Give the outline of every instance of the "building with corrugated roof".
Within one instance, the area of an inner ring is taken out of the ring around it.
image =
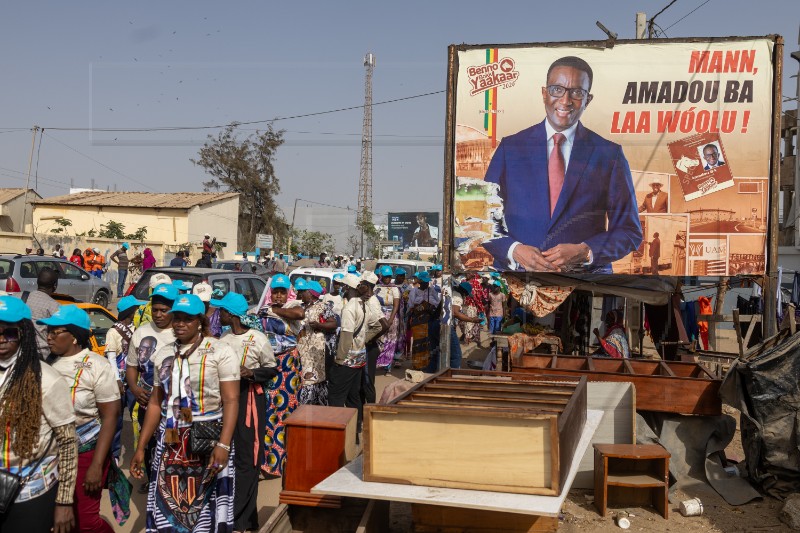
[[[32,220],[32,210],[31,202],[42,197],[32,189],[28,189],[28,195],[25,188],[0,188],[0,231],[21,233],[25,231],[25,226],[31,224]]]
[[[166,193],[89,191],[34,200],[33,222],[34,232],[46,234],[59,227],[57,219],[67,219],[72,223],[68,230],[69,234],[83,234],[92,230],[98,232],[111,221],[123,224],[125,234],[132,234],[142,227],[147,228],[146,240],[162,242],[167,245],[179,245],[189,243],[199,243],[207,232],[225,244],[231,254],[238,248],[237,236],[239,205],[239,194],[203,192]]]

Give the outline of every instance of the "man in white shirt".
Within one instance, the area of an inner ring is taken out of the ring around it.
[[[377,341],[389,330],[390,326],[383,313],[380,302],[374,294],[374,288],[378,281],[377,275],[371,271],[367,271],[362,274],[358,288],[360,295],[366,306],[366,326],[367,330],[366,337],[367,364],[366,369],[369,378],[364,381],[362,393],[365,403],[376,403],[376,393],[374,385],[377,367],[377,361],[380,355],[380,348]]]
[[[344,287],[345,304],[342,312],[341,325],[341,330],[334,363],[331,368],[328,377],[328,405],[336,407],[349,407],[358,409],[358,425],[360,431],[362,418],[361,384],[363,380],[363,371],[367,362],[365,341],[367,328],[366,323],[366,305],[359,295],[360,278],[352,274],[346,274],[341,281]]]

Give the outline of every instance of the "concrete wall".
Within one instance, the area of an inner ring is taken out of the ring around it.
[[[239,196],[194,207],[188,213],[189,242],[202,242],[205,233],[209,233],[219,241],[227,243],[227,247],[219,254],[219,258],[232,258],[238,247],[239,201]]]
[[[188,232],[188,214],[186,210],[172,209],[72,206],[36,205],[33,214],[33,228],[35,234],[49,234],[58,227],[54,220],[60,217],[71,220],[72,224],[66,232],[72,235],[87,232],[92,229],[100,232],[101,226],[112,220],[124,224],[126,233],[133,233],[140,227],[147,227],[146,240],[171,244],[189,243]]]
[[[0,219],[0,231],[7,232],[23,232],[26,227],[20,227],[20,222],[25,204],[25,195],[23,194],[3,204]],[[30,202],[40,197],[33,192],[29,192],[27,197],[28,203],[28,207],[25,214],[24,225],[30,225],[32,221],[32,206]]]

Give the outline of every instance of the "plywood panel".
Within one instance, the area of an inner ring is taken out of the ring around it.
[[[550,418],[498,417],[474,416],[468,414],[449,414],[407,413],[399,420],[393,413],[373,412],[369,433],[370,454],[381,459],[373,462],[369,481],[376,481],[380,478],[392,478],[396,482],[415,484],[521,493],[547,493],[548,491],[536,492],[537,487],[551,488],[551,469]],[[502,443],[502,447],[482,444]],[[411,463],[415,474],[409,475]],[[519,457],[526,457],[525,461],[519,462]]]
[[[630,383],[604,382],[589,382],[587,386],[587,408],[602,411],[603,417],[597,430],[592,439],[592,444],[598,443],[621,444],[635,444],[635,417],[636,403],[635,386]],[[589,489],[594,488],[594,457],[593,448],[590,446],[581,459],[573,487]]]

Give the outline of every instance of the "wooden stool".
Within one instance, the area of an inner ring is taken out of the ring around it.
[[[624,503],[637,505],[652,504],[666,520],[669,512],[668,492],[669,488],[669,462],[670,454],[661,445],[599,444],[594,444],[594,454],[595,504],[601,516],[606,516],[608,503]]]

